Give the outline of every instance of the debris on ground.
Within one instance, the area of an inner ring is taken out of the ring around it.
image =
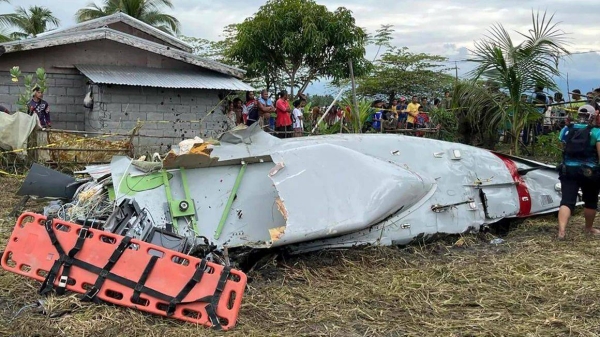
[[[72,177],[41,166],[33,166],[18,194],[49,199],[42,213],[24,212],[12,232],[2,264],[5,269],[46,283],[41,289],[57,288],[59,295],[66,290],[82,294],[85,301],[99,300],[203,325],[228,329],[235,325],[246,281],[242,266],[249,262],[255,271],[251,254],[274,248],[284,248],[293,253],[304,253],[332,248],[343,249],[358,246],[402,246],[438,235],[470,233],[503,219],[546,214],[556,208],[559,200],[552,169],[527,161],[461,145],[431,140],[421,144],[416,140],[410,144],[424,147],[434,155],[419,162],[410,151],[394,152],[396,135],[381,135],[381,139],[364,135],[339,135],[327,139],[284,141],[250,128],[241,128],[215,141],[196,138],[179,143],[167,153],[137,158],[114,156],[109,164],[87,166]],[[529,178],[536,181],[536,189],[526,190],[537,200],[540,194],[546,202],[542,205],[520,203],[522,190],[515,187],[525,185]],[[466,235],[453,243],[451,249],[470,250],[474,241]],[[376,322],[383,313],[367,312],[363,302],[355,315]],[[360,175],[381,177],[381,181],[371,184],[352,184]],[[500,238],[486,238],[494,250],[504,249]],[[516,169],[535,165],[536,169],[523,178]],[[313,283],[324,276],[323,271],[315,271],[315,275],[306,278],[303,282]],[[470,168],[466,155],[478,158],[478,166]],[[186,307],[189,300],[203,303],[202,307]],[[437,172],[453,173],[452,177],[440,178]],[[227,278],[232,274],[238,275],[238,281]],[[403,281],[387,280],[399,286]],[[482,182],[478,176],[491,177]],[[352,280],[353,274],[342,276]],[[276,320],[272,313],[264,314]],[[377,326],[372,333],[381,332]]]

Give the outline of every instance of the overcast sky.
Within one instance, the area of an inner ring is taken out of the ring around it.
[[[600,51],[600,22],[598,18],[598,0],[580,0],[576,1],[558,0],[535,1],[531,0],[440,0],[414,1],[382,0],[321,0],[317,1],[332,10],[342,5],[353,12],[359,26],[373,32],[383,24],[393,24],[395,31],[393,45],[409,47],[411,51],[432,53],[447,56],[452,61],[465,59],[474,41],[481,38],[492,24],[500,22],[510,31],[526,32],[531,26],[531,9],[555,13],[555,21],[560,22],[560,28],[571,35],[569,51],[575,52]],[[215,40],[220,38],[223,26],[242,21],[256,12],[265,0],[171,0],[176,8],[166,11],[180,19],[183,34]],[[597,52],[572,56],[561,65],[561,71],[569,74],[570,88],[579,87],[583,91],[600,85],[600,56]],[[87,5],[92,0],[11,0],[11,4],[0,4],[0,13],[12,12],[15,5],[27,7],[31,5],[46,6],[61,20],[61,28],[75,23],[74,15],[76,10]],[[459,75],[469,70],[470,63],[459,62]],[[370,49],[367,56],[373,57],[374,51]],[[566,81],[560,80],[561,87],[566,87]],[[104,0],[95,0],[98,5]]]

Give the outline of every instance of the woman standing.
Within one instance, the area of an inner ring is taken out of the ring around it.
[[[276,127],[277,137],[282,138],[291,138],[293,130],[292,129],[292,122],[290,114],[292,110],[288,101],[288,93],[284,90],[279,93],[279,98],[276,103]]]
[[[234,129],[237,125],[237,118],[235,109],[233,101],[229,101],[228,104],[228,112],[226,113],[227,129],[230,130]]]
[[[258,101],[255,97],[254,92],[248,91],[246,94],[246,102],[244,106],[244,111],[243,111],[245,118],[245,125],[250,126],[259,120],[259,116]]]

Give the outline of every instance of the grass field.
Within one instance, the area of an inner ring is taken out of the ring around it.
[[[523,222],[506,236],[504,244],[494,245],[489,244],[490,235],[473,235],[449,238],[425,245],[414,245],[407,248],[375,248],[328,252],[271,260],[249,274],[250,279],[236,329],[225,333],[113,306],[81,303],[73,294],[47,298],[43,309],[24,307],[37,301],[39,283],[11,273],[0,271],[0,336],[167,336],[172,337],[207,336],[600,336],[600,262],[600,240],[581,234],[583,219],[578,215],[568,230],[566,241],[555,241],[555,217],[549,216]],[[19,185],[18,180],[0,179],[4,191],[0,206],[0,247],[4,247],[15,221],[6,216],[19,199],[13,195]]]

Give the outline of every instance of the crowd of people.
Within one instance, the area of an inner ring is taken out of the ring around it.
[[[278,93],[277,98],[272,100],[267,90],[262,90],[257,98],[253,92],[247,92],[244,100],[238,97],[230,101],[223,111],[226,115],[228,129],[232,129],[241,124],[248,126],[258,122],[262,128],[280,138],[300,137],[306,134],[305,126],[315,126],[320,119],[328,127],[338,123],[342,120],[350,123],[354,117],[349,106],[343,108],[335,104],[329,110],[326,116],[322,118],[328,107],[313,107],[310,113],[304,114],[303,110],[307,103],[306,97],[302,95],[290,103],[288,94],[285,90]],[[416,136],[424,136],[423,132],[417,129],[435,129],[441,126],[431,119],[430,113],[436,109],[451,109],[452,98],[447,90],[442,99],[438,98],[430,99],[413,95],[409,100],[405,97],[394,98],[390,101],[376,100],[372,103],[368,118],[363,125],[363,132],[387,132],[401,130],[414,130]],[[578,88],[570,92],[571,99],[566,103],[562,93],[546,94],[543,87],[537,87],[532,94],[522,94],[522,100],[535,105],[541,118],[526,125],[520,137],[524,145],[528,145],[538,135],[561,130],[566,124],[569,118],[573,118],[581,106],[591,104],[600,97],[600,88],[589,92],[584,97]],[[510,122],[501,129],[510,130]]]
[[[264,129],[269,132],[273,132],[278,138],[288,138],[302,136],[304,130],[303,109],[306,104],[306,99],[302,97],[296,100],[290,106],[288,93],[284,90],[279,93],[277,100],[273,101],[270,96],[267,90],[261,90],[260,97],[256,98],[254,92],[247,92],[245,103],[238,97],[229,102],[225,111],[228,128],[232,129],[241,124],[248,126],[258,123]]]
[[[432,103],[427,97],[420,97],[413,95],[409,103],[404,96],[397,99],[395,98],[388,104],[381,100],[377,100],[372,104],[373,110],[366,121],[363,131],[367,132],[370,130],[377,132],[384,130],[413,129],[422,129],[434,127],[433,122],[430,118],[429,114],[435,109],[439,109],[443,107],[449,110],[451,99],[450,94],[447,90],[444,95],[444,99],[435,98]],[[422,133],[417,133],[418,136],[422,136]]]
[[[529,145],[532,139],[542,134],[546,134],[563,130],[566,125],[577,118],[578,110],[582,106],[587,105],[597,107],[600,100],[600,88],[587,92],[585,96],[581,95],[581,90],[575,89],[569,93],[571,96],[570,102],[566,102],[562,93],[557,92],[552,95],[546,94],[543,87],[537,86],[532,94],[523,94],[521,97],[522,101],[535,105],[539,118],[527,124],[520,136],[524,145]],[[510,128],[510,124],[507,124],[506,128]]]
[[[248,126],[258,122],[262,128],[280,138],[299,137],[305,135],[305,127],[316,125],[320,120],[327,127],[333,126],[341,120],[350,123],[354,117],[350,105],[343,108],[338,105],[327,107],[314,106],[306,115],[302,112],[307,103],[305,96],[298,98],[290,105],[288,93],[284,90],[279,93],[276,100],[271,99],[267,90],[262,90],[258,99],[253,92],[247,92],[245,101],[238,97],[228,102],[223,111],[226,116],[228,129],[232,129],[241,124]],[[410,103],[405,97],[394,99],[389,103],[379,100],[373,102],[367,119],[363,126],[363,132],[377,132],[404,129],[419,129],[432,127],[429,113],[434,109],[449,105],[450,99],[449,92],[446,92],[444,99],[435,99],[431,102],[425,97],[412,96]],[[327,115],[323,117],[326,111]]]

